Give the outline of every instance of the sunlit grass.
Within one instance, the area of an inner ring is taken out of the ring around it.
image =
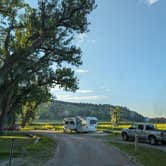
[[[64,127],[62,123],[60,124],[43,123],[36,123],[38,124],[34,124],[27,126],[26,126],[22,129],[23,131],[34,130],[51,130],[61,132],[63,131],[63,127]],[[97,127],[97,130],[109,130],[120,131],[125,128],[129,128],[132,124],[131,123],[127,123],[125,124],[124,122],[116,126],[114,126],[109,122],[100,122]],[[155,127],[158,129],[162,130],[166,130],[166,124],[155,124]]]
[[[104,129],[102,130],[106,129],[115,130],[120,130],[126,128],[128,128],[132,125],[130,124],[122,124],[115,126],[114,126],[110,123],[99,123],[98,127],[96,127],[100,130]],[[158,124],[154,124],[156,128],[162,130],[166,130],[166,123],[161,124],[157,123]]]
[[[25,139],[23,140],[28,139],[32,139],[34,138],[23,136],[0,136],[0,139]]]
[[[121,150],[125,152],[130,156],[134,157],[138,162],[143,164],[145,166],[165,166],[166,160],[166,153],[162,151],[155,149],[144,147],[138,147],[137,152],[135,152],[134,144],[126,144],[115,142],[110,139],[110,143],[115,146],[119,148]]]
[[[162,130],[166,130],[166,123],[164,124],[155,124],[155,127],[158,129]]]
[[[49,130],[58,131],[62,131],[63,129],[63,125],[62,124],[58,125],[60,124],[56,125],[58,124],[50,124],[47,123],[43,124],[35,124],[26,126],[20,130],[23,130],[21,131],[35,130]]]
[[[23,147],[27,146],[28,144],[32,144],[34,140],[26,137],[26,140],[24,136],[22,139],[19,135],[18,137],[16,136],[6,136],[2,137],[1,135],[0,140],[0,160],[6,159],[8,158],[10,153],[11,139],[14,139],[14,144],[13,157],[17,157],[21,155],[22,153]]]
[[[49,138],[41,135],[39,135],[40,138],[38,142],[35,142],[35,141],[34,137],[32,137],[20,136],[20,133],[18,133],[19,135],[17,136],[17,132],[16,132],[14,137],[14,132],[12,136],[6,134],[5,136],[0,136],[0,164],[1,166],[1,161],[8,160],[10,152],[11,143],[14,138],[14,144],[13,155],[14,159],[16,157],[21,159],[22,165],[27,166],[32,165],[36,166],[37,165],[42,165],[45,161],[46,163],[53,154],[55,147],[56,146],[55,141],[53,138]]]

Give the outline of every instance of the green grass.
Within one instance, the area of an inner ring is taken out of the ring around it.
[[[28,138],[24,136],[9,136],[5,135],[7,136],[0,136],[0,162],[6,160],[8,160],[10,152],[11,138],[15,138],[14,143],[13,157],[15,158],[16,157],[22,160],[22,165],[27,166],[32,165],[36,166],[37,165],[41,165],[47,161],[51,157],[52,157],[56,144],[54,140],[45,136],[40,136],[39,142],[35,143],[33,138]],[[13,165],[18,165],[16,164],[15,164]]]
[[[109,143],[110,143],[116,147],[123,151],[134,158],[140,163],[141,163],[145,166],[165,166],[166,164],[166,152],[161,151],[159,150],[146,147],[139,146],[137,152],[135,152],[134,145],[135,144],[129,144],[119,143],[115,141],[116,136],[110,136],[109,139]]]
[[[10,153],[11,139],[9,138],[0,138],[0,160],[3,160],[8,158]],[[15,139],[14,141],[14,145],[13,156],[16,157],[20,156],[22,152],[23,149],[22,148],[26,146],[28,144],[32,144],[33,142],[33,140],[31,139]]]
[[[57,122],[59,121],[41,121],[43,122],[38,121],[37,123],[37,121],[32,124],[27,126],[21,130],[24,130],[22,131],[35,130],[50,130],[59,131],[63,131],[63,122],[61,121]],[[107,130],[116,131],[120,131],[125,128],[129,128],[132,124],[131,122],[123,122],[119,123],[119,125],[118,126],[114,126],[109,122],[99,122],[97,128],[97,130]],[[166,130],[166,124],[155,124],[155,126],[157,129]]]
[[[25,156],[27,160],[33,162],[32,166],[33,165],[43,165],[43,163],[47,161],[49,158],[53,156],[53,153],[56,147],[55,141],[51,138],[45,137],[46,136],[41,136],[39,142],[35,144],[31,144],[27,145],[25,149],[26,151]],[[28,165],[28,163],[23,164],[26,165]]]
[[[47,123],[52,124],[63,124],[63,120],[35,120],[34,119],[33,124],[43,124]]]
[[[129,128],[132,124],[133,123],[135,122],[120,122],[118,126],[114,127],[116,126],[114,126],[109,122],[99,122],[98,125],[98,129],[102,130],[107,129],[116,130],[120,130],[124,128]],[[156,123],[154,124],[156,128],[162,130],[166,130],[166,123]]]
[[[11,139],[9,140],[14,139],[14,140],[21,139],[33,139],[31,137],[21,136],[0,136],[0,139]]]
[[[48,130],[59,131],[63,131],[63,125],[61,124],[50,124],[46,123],[44,124],[35,124],[26,126],[20,130],[23,130],[21,131],[35,130]]]

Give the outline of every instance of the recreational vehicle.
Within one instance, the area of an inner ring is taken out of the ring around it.
[[[64,132],[69,131],[83,132],[87,132],[96,131],[97,123],[97,118],[95,117],[85,117],[78,116],[74,117],[66,118],[64,120]]]

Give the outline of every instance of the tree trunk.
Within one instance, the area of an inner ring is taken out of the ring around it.
[[[12,110],[11,107],[9,112],[7,112],[7,124],[10,126],[16,125],[15,124],[16,117],[15,110]]]
[[[3,99],[1,101],[1,106],[0,110],[1,108],[0,121],[0,131],[2,131],[3,130],[5,125],[6,125],[7,119],[7,113],[9,112],[10,108],[10,103],[12,98],[12,94],[11,92],[8,96],[7,94],[7,97],[3,97]]]

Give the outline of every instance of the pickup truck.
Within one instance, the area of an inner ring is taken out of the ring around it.
[[[155,129],[155,128],[153,124],[147,124],[141,123],[143,124],[134,124],[130,127],[127,129],[123,129],[121,133],[122,137],[123,140],[126,141],[130,139],[133,139],[134,140],[136,136],[137,136],[139,140],[143,140],[147,141],[151,144],[153,145],[158,143],[162,143],[166,142],[166,131],[162,130],[159,130]]]

